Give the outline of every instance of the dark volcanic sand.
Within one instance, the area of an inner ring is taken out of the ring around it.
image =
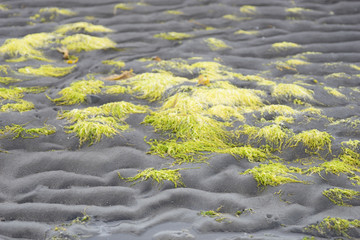
[[[127,63],[123,70],[133,69],[136,74],[152,71],[144,67],[149,63],[136,60],[158,56],[163,59],[202,57],[203,61],[213,61],[217,57],[222,64],[244,75],[259,75],[277,83],[301,82],[302,86],[314,92],[314,99],[308,103],[322,111],[323,115],[337,120],[350,119],[350,123],[330,124],[326,117],[316,117],[308,122],[299,120],[287,126],[297,133],[311,129],[326,131],[335,138],[332,142],[334,157],[341,153],[341,141],[360,139],[360,127],[349,124],[359,122],[360,70],[350,65],[360,66],[360,1],[320,0],[226,0],[220,1],[198,0],[144,0],[149,5],[137,5],[133,0],[133,10],[118,9],[114,16],[113,7],[121,1],[67,0],[13,0],[0,2],[8,6],[9,10],[0,10],[0,45],[10,38],[20,38],[32,33],[51,32],[63,24],[85,21],[111,28],[114,33],[92,33],[97,36],[108,36],[123,50],[98,50],[78,53],[79,61],[75,70],[62,78],[16,75],[24,81],[0,86],[47,86],[46,93],[26,94],[23,98],[34,103],[36,109],[22,113],[14,112],[0,112],[0,126],[29,123],[33,127],[41,127],[45,122],[56,127],[57,133],[32,139],[0,138],[0,148],[8,153],[0,152],[0,239],[9,239],[129,239],[296,239],[314,236],[318,239],[331,239],[337,234],[331,230],[324,235],[304,232],[304,227],[319,222],[327,216],[348,219],[360,219],[360,198],[351,200],[353,207],[337,206],[322,194],[323,190],[336,187],[359,190],[343,173],[305,176],[296,175],[311,184],[291,183],[265,188],[258,186],[252,175],[239,175],[244,171],[257,165],[245,159],[237,159],[227,154],[211,154],[207,164],[185,164],[174,168],[192,168],[180,171],[185,187],[175,188],[170,181],[158,186],[150,180],[133,185],[118,178],[118,172],[127,177],[133,176],[140,170],[152,167],[159,169],[168,167],[174,160],[147,154],[150,146],[143,139],[161,138],[161,132],[155,133],[153,127],[140,124],[147,114],[133,114],[126,120],[131,129],[111,138],[105,138],[91,146],[86,143],[79,149],[79,138],[64,132],[65,120],[57,119],[58,111],[95,106],[122,100],[149,106],[153,109],[161,105],[161,101],[151,103],[128,94],[92,96],[92,100],[79,105],[57,106],[44,95],[55,98],[60,90],[91,73],[101,75],[97,79],[107,76],[113,68],[102,64],[103,60],[117,59]],[[28,19],[44,7],[68,8],[76,12],[74,16],[59,15],[44,22]],[[321,52],[307,55],[308,64],[286,69],[276,68],[276,62],[291,59],[293,55],[306,52]],[[274,104],[269,87],[255,82],[229,79],[231,83],[241,88],[260,89],[266,92],[265,99]],[[169,31],[192,33],[194,37],[180,41],[171,41],[155,38],[155,34]],[[14,71],[25,66],[37,66],[49,63],[32,60],[16,63],[8,63],[5,56],[0,58],[0,65],[9,65]],[[213,52],[203,40],[210,37],[222,40],[231,47]],[[289,162],[304,156],[304,150],[299,147],[285,150],[280,155]],[[199,215],[201,211],[214,210],[220,207],[225,220],[221,222]],[[284,41],[297,43],[303,47],[274,51],[271,44]],[[61,55],[51,48],[44,53],[58,63],[62,62]],[[323,86],[335,88],[347,97],[339,98],[327,93]],[[239,9],[244,5],[257,6],[255,14],[241,13]],[[84,211],[91,219],[82,223],[71,223],[78,217],[82,218]],[[255,35],[233,34],[240,29],[259,32]],[[360,230],[355,228],[348,234],[354,238],[360,238]],[[307,9],[297,14],[284,9],[299,7]],[[236,211],[252,208],[253,212],[235,216]],[[228,14],[248,18],[235,20],[224,18]],[[183,11],[182,15],[166,14],[167,10]],[[291,101],[281,101],[282,104],[294,106]],[[344,73],[336,77],[332,73]],[[327,156],[325,161],[331,160],[332,156]]]

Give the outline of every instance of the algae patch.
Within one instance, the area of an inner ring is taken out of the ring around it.
[[[166,32],[168,33],[163,33],[155,34],[154,37],[156,38],[160,38],[168,40],[182,40],[184,39],[193,37],[195,35],[185,33],[173,32]]]
[[[70,51],[78,52],[85,51],[99,50],[103,49],[116,48],[116,43],[106,37],[97,37],[84,34],[76,34],[74,35],[68,36],[61,40],[60,43],[64,46]]]
[[[118,173],[119,178],[127,181],[128,182],[135,182],[132,184],[134,184],[151,179],[155,182],[159,184],[163,184],[165,180],[166,181],[169,181],[173,183],[175,188],[180,187],[185,187],[185,185],[182,180],[181,173],[180,175],[179,171],[184,169],[185,168],[175,169],[169,169],[165,168],[158,170],[157,170],[153,168],[149,168],[142,171],[139,171],[139,173],[133,177],[124,178]]]
[[[360,196],[360,192],[358,191],[353,190],[349,189],[334,188],[330,188],[332,189],[325,190],[322,192],[324,196],[325,196],[335,204],[339,206],[353,206],[348,203],[346,203],[350,200],[355,199],[359,199],[358,196]]]
[[[2,127],[4,128],[0,128],[0,134],[6,137],[12,137],[12,139],[15,139],[20,137],[23,138],[35,138],[39,137],[43,135],[50,135],[55,133],[57,129],[53,126],[46,124],[41,128],[25,128],[26,123],[22,125],[16,124],[11,124],[13,125],[9,125]]]
[[[66,75],[73,71],[74,68],[76,68],[76,65],[68,67],[55,67],[52,65],[42,65],[38,68],[28,67],[21,68],[17,71],[20,73],[32,75],[42,76],[53,77],[61,77]]]
[[[86,22],[79,22],[75,23],[67,24],[61,26],[57,28],[55,32],[60,34],[64,34],[68,32],[86,32],[90,33],[97,32],[104,32],[106,33],[113,32],[113,30],[109,28],[107,28],[101,25],[96,25]]]
[[[229,46],[223,41],[219,39],[215,38],[208,38],[204,40],[207,44],[209,48],[213,51],[223,50],[228,48],[232,48]]]

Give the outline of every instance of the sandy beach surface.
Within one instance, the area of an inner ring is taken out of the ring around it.
[[[214,239],[219,240],[274,239],[360,239],[360,1],[320,0],[140,0],[134,1],[96,0],[1,0],[0,5],[0,239],[16,239],[167,240]]]

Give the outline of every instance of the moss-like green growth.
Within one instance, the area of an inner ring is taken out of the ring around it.
[[[45,124],[44,127],[40,128],[25,128],[23,127],[27,124],[20,125],[16,124],[11,124],[13,125],[8,125],[2,128],[0,128],[0,134],[5,136],[6,137],[12,137],[12,139],[15,139],[20,137],[23,138],[36,138],[41,136],[42,135],[50,135],[55,133],[57,129],[53,126]]]
[[[154,37],[156,38],[160,38],[168,40],[180,40],[193,37],[195,35],[185,33],[173,32],[166,32],[168,33],[163,33],[155,34]]]
[[[272,44],[272,48],[276,50],[276,51],[280,51],[289,49],[294,48],[302,48],[302,46],[296,43],[291,42],[287,42],[283,41],[285,42],[280,42]]]
[[[107,137],[111,137],[119,133],[119,130],[124,131],[130,127],[127,125],[120,124],[112,117],[108,117],[99,116],[88,119],[80,120],[69,126],[64,127],[67,129],[66,133],[75,133],[78,138],[79,136],[79,141],[80,147],[84,142],[89,141],[89,145],[91,145],[98,142],[102,139],[103,135]]]
[[[116,14],[118,9],[125,10],[132,10],[134,7],[129,4],[123,3],[118,3],[120,4],[116,4],[113,9],[114,13],[115,14]]]
[[[353,206],[343,201],[346,201],[354,199],[358,199],[357,196],[360,196],[360,192],[358,191],[353,190],[349,189],[334,188],[330,188],[332,189],[325,190],[322,192],[324,196],[325,196],[335,204],[339,206]]]
[[[155,101],[160,99],[167,89],[184,82],[188,79],[180,77],[175,77],[172,73],[163,71],[158,73],[146,73],[140,74],[128,79],[128,83],[131,87],[133,92],[140,92],[140,98],[146,98],[150,101]]]
[[[216,105],[214,106],[213,106],[207,110],[207,114],[211,115],[212,116],[218,117],[226,121],[228,121],[232,118],[234,118],[238,120],[239,121],[244,121],[245,119],[245,118],[236,108],[228,106],[222,105]]]
[[[0,83],[7,85],[13,83],[19,82],[23,81],[21,79],[17,79],[12,77],[1,77],[0,75]]]
[[[249,5],[245,5],[240,8],[240,12],[247,15],[255,15],[257,11],[257,8],[255,6]]]
[[[350,230],[356,228],[360,228],[360,220],[354,219],[356,220],[348,220],[340,218],[336,218],[326,217],[320,222],[316,224],[310,225],[309,226],[304,228],[304,232],[314,233],[323,237],[337,236],[352,239],[352,238],[349,234]]]
[[[0,88],[0,98],[4,99],[13,100],[19,99],[23,97],[24,89],[19,87],[11,87],[9,88]]]
[[[177,15],[181,15],[185,14],[181,11],[173,10],[169,10],[165,11],[166,14]]]
[[[31,110],[35,108],[34,104],[32,102],[26,101],[22,99],[17,99],[15,103],[8,103],[1,106],[0,111],[1,112],[6,112],[13,111],[22,112]]]
[[[109,60],[105,60],[101,62],[103,63],[102,64],[108,65],[112,65],[115,66],[120,69],[121,67],[122,69],[125,65],[125,62],[121,61]]]
[[[242,17],[231,14],[227,14],[223,16],[223,18],[228,19],[234,21],[242,21],[252,19],[249,17]]]
[[[298,179],[295,175],[291,174],[292,173],[298,172],[299,170],[292,167],[293,168],[288,168],[288,167],[281,163],[274,163],[271,161],[267,164],[261,164],[258,166],[251,169],[249,169],[242,173],[239,174],[243,175],[248,174],[252,174],[254,178],[258,183],[258,187],[259,186],[261,185],[265,187],[269,185],[272,186],[276,186],[281,184],[290,183],[307,183]]]
[[[107,94],[116,95],[123,94],[127,92],[127,88],[124,87],[119,85],[115,85],[111,86],[106,86],[105,88],[105,92],[103,93]]]
[[[8,9],[7,5],[3,4],[0,4],[0,11],[8,11]]]
[[[286,105],[275,105],[271,104],[273,105],[267,105],[261,108],[260,111],[263,114],[275,114],[283,116],[291,116],[295,115],[299,113],[298,111]]]
[[[113,102],[111,103],[105,104],[99,107],[90,107],[83,109],[74,109],[70,111],[65,111],[59,114],[59,119],[66,118],[72,125],[64,127],[68,129],[67,133],[75,133],[78,138],[79,136],[80,146],[85,142],[89,140],[89,146],[101,140],[103,136],[112,137],[122,131],[127,129],[130,127],[124,121],[129,114],[134,113],[143,113],[147,111],[147,107],[135,105],[128,102]]]
[[[343,94],[337,90],[333,88],[329,87],[324,87],[324,91],[325,89],[329,94],[339,98],[343,98],[346,99],[347,97]]]
[[[77,52],[86,51],[99,50],[103,49],[116,48],[116,43],[106,37],[97,37],[84,34],[77,34],[69,36],[68,36],[61,40],[60,43],[66,47],[69,51],[73,51]]]
[[[56,14],[72,16],[72,15],[76,15],[76,12],[72,11],[68,9],[62,8],[57,8],[54,7],[50,8],[41,8],[39,11],[39,13],[52,13]]]
[[[273,96],[280,99],[286,99],[288,100],[294,98],[298,98],[306,100],[314,100],[313,95],[313,91],[307,89],[301,86],[294,84],[279,84],[273,87],[272,96]]]
[[[90,33],[95,32],[113,32],[113,30],[105,27],[101,25],[96,25],[86,22],[75,22],[77,23],[72,23],[63,25],[58,27],[55,32],[57,33],[64,34],[68,32],[86,32]]]
[[[297,59],[290,59],[283,62],[284,61],[279,61],[275,62],[276,68],[281,71],[285,70],[289,70],[297,72],[297,71],[296,67],[301,65],[305,65],[310,64],[310,63],[303,60]]]
[[[128,182],[134,182],[134,184],[151,179],[159,184],[163,184],[164,181],[171,181],[174,185],[175,188],[179,186],[185,186],[185,185],[182,180],[181,174],[178,172],[184,168],[176,169],[169,169],[165,168],[158,170],[157,170],[153,168],[149,168],[142,171],[139,171],[139,173],[133,177],[125,178],[120,175],[120,173],[118,173],[119,178],[122,179],[126,180]]]
[[[328,149],[329,153],[331,153],[331,147],[332,139],[335,139],[329,133],[320,131],[316,129],[314,129],[310,130],[304,131],[298,134],[297,134],[290,138],[288,143],[290,147],[294,147],[298,146],[299,143],[302,143],[305,147],[309,149],[314,153],[316,153],[322,150],[324,150],[324,148]]]
[[[278,116],[274,119],[274,123],[279,124],[290,123],[290,124],[294,123],[295,120],[294,117]]]
[[[17,71],[20,73],[32,75],[42,76],[53,77],[61,77],[66,75],[73,71],[74,68],[76,68],[76,65],[75,65],[68,67],[55,67],[52,65],[42,65],[38,68],[28,67],[21,68]]]
[[[228,88],[206,88],[208,87],[198,88],[194,89],[193,93],[193,97],[195,97],[200,103],[207,104],[211,106],[219,105],[234,106],[248,106],[255,107],[263,105],[261,98],[259,97],[265,93],[262,91],[258,91],[250,89],[243,89],[237,88],[232,85]]]
[[[252,147],[250,146],[245,146],[241,147],[235,147],[224,149],[217,151],[219,153],[227,153],[232,155],[237,158],[239,157],[248,159],[249,162],[263,162],[273,157],[272,156],[272,155],[261,149]]]
[[[243,35],[241,34],[246,35],[257,35],[258,33],[258,31],[252,30],[247,30],[249,31],[245,30],[239,30],[237,31],[233,34],[239,35]]]
[[[232,48],[229,46],[223,41],[219,39],[215,38],[208,38],[204,40],[212,51],[225,50],[223,49]]]
[[[214,218],[216,222],[221,222],[226,219],[220,211],[222,207],[221,205],[220,207],[215,210],[201,211],[200,210],[200,215],[206,217]]]
[[[293,7],[291,8],[286,8],[285,11],[289,13],[296,14],[300,14],[305,11],[312,11],[309,9],[307,9],[299,7]]]
[[[45,57],[45,56],[39,49],[45,48],[55,41],[56,35],[52,33],[37,33],[33,34],[29,34],[22,38],[17,38],[7,39],[4,43],[0,48],[0,54],[12,59],[7,59],[7,61],[12,62],[18,62],[25,61],[29,59],[33,59],[37,60],[50,62],[51,60]]]
[[[87,94],[96,94],[100,93],[104,85],[104,82],[99,80],[82,80],[71,83],[70,86],[63,89],[57,94],[62,95],[60,98],[53,99],[49,98],[52,101],[60,105],[70,105],[77,104],[85,102]]]
[[[347,74],[343,72],[338,72],[340,73],[333,73],[325,76],[324,78],[325,80],[330,79],[339,79],[337,78],[351,79],[351,75]]]
[[[274,124],[273,125],[269,125],[262,128],[259,128],[254,126],[244,125],[240,131],[239,129],[239,133],[242,134],[248,135],[248,141],[256,140],[259,143],[264,140],[272,152],[277,150],[280,151],[283,145],[286,141],[288,139],[289,135],[291,132],[287,130],[284,130],[281,126]]]

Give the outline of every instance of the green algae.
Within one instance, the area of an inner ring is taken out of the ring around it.
[[[331,147],[332,139],[335,139],[329,133],[320,131],[316,129],[312,129],[312,130],[303,131],[300,133],[295,135],[289,139],[288,146],[291,147],[295,147],[299,145],[299,143],[301,143],[307,148],[311,150],[310,154],[311,153],[317,153],[320,151],[327,149],[330,154],[331,152]]]
[[[325,89],[329,94],[334,96],[338,98],[342,98],[346,99],[347,97],[343,94],[337,90],[333,88],[329,87],[324,87],[324,91]]]
[[[283,116],[292,116],[300,113],[296,110],[286,105],[277,105],[271,104],[273,105],[269,105],[263,106],[260,110],[260,111],[262,114],[262,115],[266,113],[269,114],[275,114]]]
[[[68,9],[62,8],[50,7],[52,8],[41,8],[37,13],[30,17],[30,19],[35,21],[40,20],[41,23],[45,22],[54,21],[57,17],[61,15],[66,16],[73,16],[77,13]]]
[[[131,91],[141,94],[137,97],[141,98],[145,98],[152,102],[161,99],[166,90],[174,86],[184,82],[189,79],[174,76],[171,72],[167,72],[163,71],[158,73],[147,73],[139,74],[127,80],[127,84],[131,87]]]
[[[325,196],[331,201],[335,204],[339,206],[353,206],[345,202],[354,199],[359,199],[356,197],[360,196],[360,192],[358,191],[353,190],[349,189],[333,188],[330,189],[325,190],[322,192],[324,196]]]
[[[228,121],[232,118],[234,118],[239,121],[244,121],[245,119],[245,117],[236,109],[232,107],[223,105],[216,105],[214,106],[213,106],[207,110],[207,114],[211,115],[209,116],[214,116],[222,119],[226,121]]]
[[[285,8],[285,11],[289,13],[296,14],[300,14],[306,11],[311,11],[311,9],[309,9],[298,7],[293,7],[291,8]]]
[[[120,4],[116,4],[113,9],[114,16],[116,14],[118,9],[125,10],[132,10],[134,7],[129,4],[123,3],[118,3]]]
[[[223,41],[219,39],[215,38],[208,38],[204,40],[207,44],[209,48],[213,51],[223,50],[228,48],[232,48],[229,46]]]
[[[18,72],[24,74],[41,76],[52,77],[61,77],[66,75],[72,72],[75,67],[76,69],[76,65],[75,65],[68,67],[55,67],[52,65],[41,65],[39,68],[27,67],[22,68],[18,69]]]
[[[175,169],[169,169],[165,168],[158,170],[157,170],[153,168],[149,168],[142,171],[139,171],[139,173],[133,177],[124,178],[118,173],[119,178],[127,181],[128,182],[133,182],[133,184],[148,180],[148,179],[152,179],[152,181],[157,183],[162,185],[165,181],[169,181],[173,183],[175,188],[180,187],[185,187],[185,185],[182,180],[182,177],[179,171],[184,169],[185,168]]]
[[[240,12],[247,15],[255,15],[257,12],[257,8],[255,6],[249,5],[244,5],[240,8]]]
[[[72,11],[68,9],[62,8],[57,8],[54,7],[50,8],[41,8],[39,11],[39,13],[51,13],[56,14],[65,15],[69,16],[76,15],[76,12]]]
[[[101,25],[96,25],[86,22],[75,22],[77,23],[72,23],[63,25],[58,27],[55,31],[55,32],[60,34],[64,34],[68,32],[86,32],[90,33],[97,32],[104,32],[106,33],[113,32],[113,30],[109,28],[107,28]]]
[[[116,95],[123,94],[127,92],[127,88],[124,87],[119,85],[115,85],[111,86],[106,86],[105,88],[105,92],[103,93],[107,94]]]
[[[223,18],[228,19],[234,21],[242,21],[252,19],[249,17],[240,17],[235,15],[229,14],[225,15],[224,14]]]
[[[12,111],[23,112],[31,110],[35,108],[34,104],[31,102],[21,99],[17,99],[15,103],[8,103],[1,106],[0,111],[1,112],[8,112]]]
[[[9,10],[7,6],[8,5],[3,4],[0,4],[0,11],[8,11]]]
[[[302,48],[302,46],[296,43],[291,42],[287,42],[285,41],[283,42],[279,42],[272,44],[272,48],[276,50],[277,51],[282,51],[295,48]]]
[[[245,146],[241,147],[235,147],[219,150],[216,152],[221,153],[227,153],[232,155],[237,158],[239,157],[241,158],[245,158],[250,162],[263,162],[269,159],[273,158],[273,156],[265,151],[261,149],[252,147],[253,146]]]
[[[293,98],[297,98],[307,100],[314,100],[313,95],[313,91],[307,89],[303,87],[296,84],[278,84],[273,87],[272,96],[275,97],[279,99],[286,99],[288,100]]]
[[[115,66],[119,69],[125,67],[125,62],[121,61],[109,60],[105,60],[101,62],[103,63],[102,64]]]
[[[9,125],[2,127],[4,128],[0,128],[0,134],[6,137],[12,137],[12,139],[16,139],[20,137],[23,138],[35,138],[39,137],[43,135],[50,135],[55,133],[57,129],[53,126],[46,124],[41,128],[25,128],[26,123],[22,125],[16,124],[11,124],[13,125]]]
[[[60,43],[64,46],[70,51],[78,52],[85,51],[99,50],[103,49],[116,48],[116,43],[106,37],[97,37],[84,34],[76,34],[74,35],[68,36],[61,40]]]
[[[108,137],[112,137],[117,134],[128,129],[129,125],[124,121],[129,114],[136,113],[144,113],[147,111],[147,107],[137,105],[127,102],[113,102],[102,105],[99,107],[90,107],[83,109],[74,109],[70,111],[65,111],[59,114],[59,119],[67,119],[71,125],[64,128],[67,129],[66,133],[75,133],[78,138],[79,136],[79,143],[81,147],[84,142],[89,142],[89,145],[99,142],[104,136]]]
[[[175,32],[165,32],[167,33],[163,33],[155,34],[154,37],[157,38],[161,38],[167,40],[181,40],[189,38],[194,37],[194,35],[185,33]]]
[[[185,12],[174,10],[169,10],[165,11],[166,14],[177,15],[183,15],[184,13]]]
[[[259,32],[255,30],[239,30],[237,31],[233,34],[240,35],[257,35]]]
[[[258,166],[254,167],[251,169],[249,169],[242,173],[240,173],[241,175],[252,174],[254,178],[258,183],[258,186],[276,186],[281,184],[292,183],[307,183],[298,179],[295,175],[294,175],[290,173],[294,173],[298,172],[298,169],[293,168],[289,168],[283,164],[281,163],[274,163],[271,161],[267,164],[261,164]]]
[[[6,61],[11,62],[18,62],[25,61],[31,59],[50,62],[51,60],[45,57],[45,56],[39,49],[45,48],[55,41],[56,35],[52,33],[36,33],[34,34],[29,34],[22,38],[15,38],[7,39],[4,43],[0,48],[0,54],[8,58]]]
[[[65,88],[58,92],[59,95],[63,95],[61,97],[53,99],[49,98],[49,99],[57,104],[62,105],[70,105],[77,104],[85,102],[87,94],[97,94],[101,92],[101,90],[104,86],[104,82],[99,80],[82,80],[71,83],[70,86]]]
[[[97,116],[89,119],[80,120],[69,126],[64,127],[67,129],[66,133],[75,133],[79,140],[80,147],[84,142],[89,141],[89,146],[100,141],[103,136],[112,137],[120,132],[118,131],[124,131],[130,127],[127,125],[120,124],[112,117]]]
[[[347,74],[343,72],[339,72],[337,73],[333,73],[325,76],[324,78],[325,80],[332,79],[338,79],[340,78],[351,79],[351,75]]]
[[[221,206],[215,210],[201,211],[199,212],[200,216],[214,218],[215,220],[215,221],[219,222],[223,222],[226,218],[224,216],[220,211],[223,206]]]
[[[348,220],[340,218],[335,217],[335,218],[329,216],[325,218],[320,222],[316,224],[310,225],[304,228],[304,231],[310,233],[314,233],[323,237],[336,236],[341,237],[345,237],[349,239],[353,238],[349,235],[349,231],[352,229],[360,228],[360,220],[354,219],[356,220]]]

